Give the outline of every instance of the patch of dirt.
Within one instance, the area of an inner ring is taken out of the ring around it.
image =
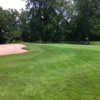
[[[4,55],[17,54],[28,52],[29,51],[22,48],[27,47],[25,45],[21,44],[3,44],[5,45],[0,45],[0,55]]]

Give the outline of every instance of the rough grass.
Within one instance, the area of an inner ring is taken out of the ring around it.
[[[26,49],[30,49],[28,53],[25,53],[16,55],[0,56],[0,100],[100,100],[100,46],[99,44],[87,45],[57,44],[38,44],[26,43],[27,47]]]

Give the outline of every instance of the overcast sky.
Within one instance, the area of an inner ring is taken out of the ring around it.
[[[25,8],[25,1],[19,0],[0,0],[0,6],[4,9],[6,9],[11,8],[19,10],[22,8],[26,9]]]

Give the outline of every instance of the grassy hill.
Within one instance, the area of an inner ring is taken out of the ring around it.
[[[26,43],[28,51],[30,52],[26,53],[15,55],[0,56],[0,100],[100,100],[100,43],[95,44],[94,42],[93,45],[88,45],[58,44],[38,44]]]

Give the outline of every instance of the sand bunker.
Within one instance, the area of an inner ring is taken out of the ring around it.
[[[28,52],[29,51],[21,48],[26,47],[25,45],[21,44],[3,44],[5,45],[0,45],[0,55],[3,55],[16,54]]]

